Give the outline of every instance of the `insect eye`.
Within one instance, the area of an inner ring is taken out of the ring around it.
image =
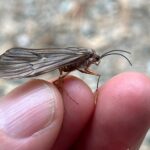
[[[95,58],[96,61],[99,61],[100,60],[100,56],[97,55]]]

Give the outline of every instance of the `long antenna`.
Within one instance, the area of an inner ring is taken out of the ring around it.
[[[121,52],[123,53],[132,54],[128,51],[122,50],[113,50],[109,51],[101,55],[100,58],[101,59],[106,56],[111,55],[119,55],[125,58],[132,67],[132,63],[131,62],[125,55],[121,54]],[[119,52],[120,52],[120,53],[119,53]]]

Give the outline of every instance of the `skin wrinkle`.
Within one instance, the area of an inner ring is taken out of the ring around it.
[[[41,112],[45,111],[45,110],[46,109],[52,112],[48,112],[48,114],[55,114],[55,111],[56,107],[54,107],[56,104],[54,98],[54,97],[58,97],[56,94],[55,89],[54,91],[53,86],[49,86],[46,84],[42,82],[42,85],[33,90],[29,91],[31,90],[27,89],[27,93],[26,91],[22,96],[20,94],[15,101],[15,104],[13,101],[8,105],[3,104],[3,109],[6,111],[3,111],[3,116],[0,118],[14,118],[12,119],[8,119],[8,121],[7,122],[3,121],[4,124],[0,126],[6,127],[5,128],[5,131],[12,134],[10,135],[13,136],[14,136],[19,133],[23,131],[22,130],[26,131],[30,126],[30,124],[26,124],[25,126],[22,126],[23,121],[24,122],[30,118],[32,118],[32,116],[35,116],[38,114],[40,114],[40,115],[37,119],[34,117],[35,121],[40,117],[42,117],[43,116],[45,118],[42,114],[44,114]],[[48,117],[49,121],[45,124],[44,123],[43,127],[49,126],[50,121],[51,123],[55,116],[54,115],[50,115],[53,117]],[[50,97],[45,102],[40,100],[43,96],[46,91],[44,90],[47,89],[47,97]],[[42,95],[41,95],[42,97],[38,99],[36,95],[38,91],[40,91]],[[23,127],[20,129],[21,128],[16,128],[16,124],[17,126],[21,126]],[[15,127],[15,133],[11,132]],[[33,82],[38,82],[36,81],[30,81]],[[51,93],[48,91],[52,91]],[[11,99],[10,96],[9,99]],[[19,100],[20,98],[21,100],[21,101]],[[37,99],[36,101],[34,100]],[[40,109],[37,108],[39,107]],[[28,114],[28,119],[27,117]],[[41,106],[42,104],[42,108]],[[45,109],[43,110],[41,109]],[[28,102],[25,102],[26,101]],[[11,116],[12,115],[14,116]]]

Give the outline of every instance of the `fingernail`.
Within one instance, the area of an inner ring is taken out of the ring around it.
[[[19,96],[16,95],[17,90],[13,91],[15,92],[13,99],[12,99],[8,95],[9,99],[8,99],[1,104],[0,105],[0,128],[7,134],[8,134],[13,137],[21,138],[28,137],[35,133],[44,128],[53,122],[53,119],[55,115],[55,101],[57,96],[56,95],[56,89],[51,84],[47,84],[43,81],[31,81],[36,83],[28,83],[22,87],[21,86],[22,90],[18,89],[19,93],[18,94]],[[10,94],[13,95],[13,92]]]

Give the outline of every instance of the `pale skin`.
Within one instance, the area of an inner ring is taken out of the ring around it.
[[[13,149],[16,150],[63,150],[69,149],[80,150],[92,150],[90,149],[99,150],[135,150],[139,148],[143,139],[149,128],[150,124],[150,78],[149,78],[143,74],[134,72],[128,72],[117,75],[108,81],[98,89],[98,94],[97,103],[94,102],[94,95],[88,85],[81,80],[77,78],[69,76],[64,79],[62,90],[59,91],[55,85],[47,81],[37,80],[30,81],[20,86],[5,96],[1,98],[0,105],[0,149],[7,150]],[[77,102],[76,104],[73,100]]]

